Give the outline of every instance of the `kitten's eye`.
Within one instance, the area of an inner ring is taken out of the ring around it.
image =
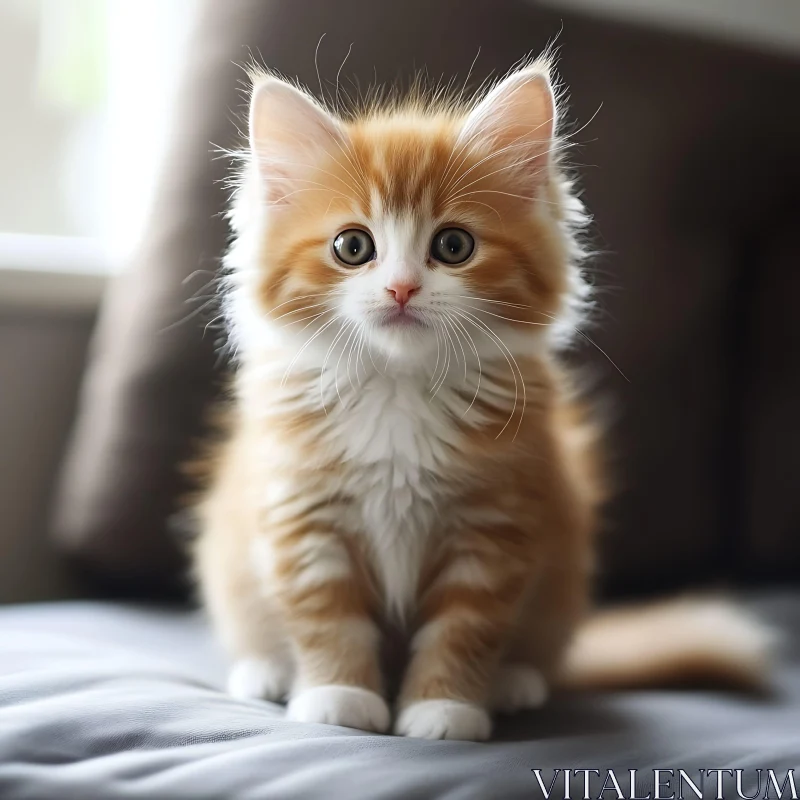
[[[475,244],[473,237],[463,229],[457,228],[446,228],[435,235],[431,244],[431,256],[435,259],[449,265],[456,265],[465,262],[473,252]]]
[[[358,229],[348,229],[339,234],[333,242],[334,252],[338,260],[347,266],[359,266],[364,264],[375,256],[375,245],[368,233]]]

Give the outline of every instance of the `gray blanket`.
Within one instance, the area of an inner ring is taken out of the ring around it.
[[[607,774],[612,769],[625,797],[630,796],[630,770],[634,769],[638,796],[653,792],[654,780],[673,781],[659,796],[677,795],[680,768],[701,787],[704,797],[715,797],[717,780],[723,780],[723,797],[736,797],[735,774],[701,772],[716,769],[740,770],[743,793],[755,795],[760,774],[762,798],[772,769],[780,786],[792,768],[800,790],[800,667],[795,638],[785,652],[776,680],[776,697],[761,700],[710,693],[656,692],[557,698],[543,711],[501,720],[491,743],[434,742],[375,735],[342,728],[286,722],[280,705],[233,700],[220,691],[224,663],[199,615],[154,608],[82,603],[0,608],[0,799],[113,800],[117,798],[273,798],[284,800],[295,798],[541,798],[555,775],[554,797],[564,797],[564,770],[569,768],[572,798],[584,797],[584,774],[590,777],[590,796],[619,797]],[[800,594],[759,599],[755,607],[795,636],[800,627]],[[654,768],[673,769],[676,777],[654,772]],[[696,797],[685,784],[684,797]],[[792,796],[788,782],[783,797]]]

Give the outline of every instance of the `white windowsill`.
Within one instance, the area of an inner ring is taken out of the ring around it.
[[[69,312],[88,312],[96,309],[105,289],[110,271],[110,263],[101,242],[92,239],[7,233],[0,233],[0,306],[36,310],[57,310]]]

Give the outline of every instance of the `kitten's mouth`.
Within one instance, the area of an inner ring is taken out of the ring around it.
[[[388,328],[398,328],[402,329],[427,327],[427,322],[414,309],[406,307],[397,307],[383,313],[379,318],[378,323],[381,327]]]

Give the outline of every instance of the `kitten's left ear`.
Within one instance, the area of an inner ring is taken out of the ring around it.
[[[501,150],[508,160],[518,164],[523,174],[543,179],[550,162],[556,127],[556,104],[547,63],[538,61],[508,76],[494,87],[468,115],[461,132],[458,146],[487,145],[498,155]]]

